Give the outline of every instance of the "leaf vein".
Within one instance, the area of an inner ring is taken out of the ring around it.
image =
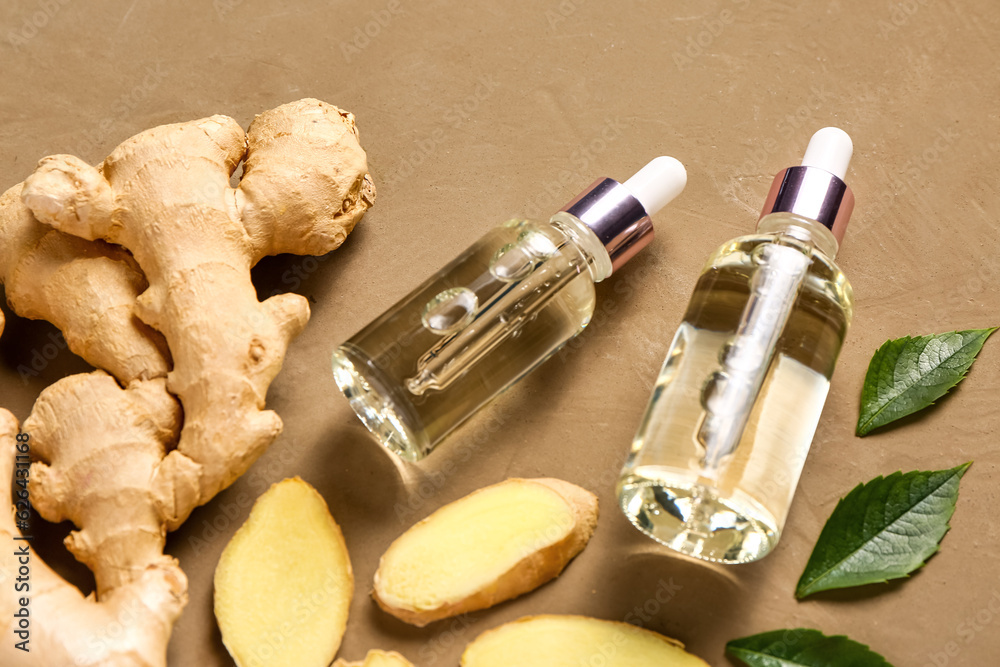
[[[891,528],[914,508],[919,506],[932,497],[946,484],[961,474],[957,470],[953,470],[951,475],[944,478],[941,483],[919,498],[909,509],[905,509],[887,525],[866,538],[841,559],[815,577],[808,583],[807,588],[829,576],[835,570],[861,551],[869,544],[880,537],[880,535]]]

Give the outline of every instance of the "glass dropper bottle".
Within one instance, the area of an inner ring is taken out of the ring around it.
[[[616,490],[622,511],[637,528],[654,539],[683,554],[723,563],[744,563],[764,557],[777,543],[827,395],[831,376],[852,316],[852,290],[834,260],[855,200],[843,180],[853,151],[849,136],[837,128],[823,128],[812,137],[801,166],[788,168],[776,175],[754,235],[738,237],[721,246],[709,259],[670,347]]]
[[[651,217],[683,190],[687,174],[676,158],[657,157],[624,183],[607,178],[599,179],[546,222],[512,219],[490,232],[337,349],[333,356],[333,377],[362,422],[380,443],[404,460],[415,461],[424,457],[449,433],[489,401],[547,359],[588,324],[596,307],[595,285],[619,269],[654,238]]]

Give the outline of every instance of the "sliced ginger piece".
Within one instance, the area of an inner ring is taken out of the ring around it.
[[[461,667],[574,667],[599,664],[605,667],[709,667],[705,661],[684,651],[683,644],[660,634],[628,624],[570,615],[541,615],[522,618],[485,632],[468,645],[461,658]]]
[[[598,513],[597,497],[586,490],[564,481],[547,479],[512,479],[484,488],[441,508],[409,529],[392,544],[382,557],[374,579],[373,597],[384,610],[406,622],[419,626],[444,618],[488,607],[530,591],[559,575],[568,562],[585,547],[596,525]]]
[[[389,652],[378,650],[370,650],[363,661],[355,662],[347,662],[342,659],[336,661],[332,667],[415,667],[405,657],[396,652]]]
[[[274,484],[256,501],[245,524],[241,526],[224,550],[215,573],[215,611],[224,643],[239,667],[326,667],[333,661],[345,630],[354,584],[350,560],[342,534],[321,495],[309,484],[296,477]]]

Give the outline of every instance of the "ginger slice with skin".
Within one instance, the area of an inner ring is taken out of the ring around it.
[[[441,508],[409,529],[392,544],[382,557],[374,579],[373,597],[382,609],[408,623],[421,626],[437,620],[488,607],[530,591],[558,576],[564,568],[586,545],[596,525],[598,513],[597,497],[589,492],[565,481],[554,479],[519,479],[515,478],[484,488]]]
[[[333,663],[333,667],[415,667],[405,657],[396,652],[387,652],[380,650],[370,650],[363,661],[350,662],[340,659]]]
[[[580,665],[602,664],[606,667],[708,667],[708,663],[685,651],[681,643],[657,633],[624,623],[601,620],[578,616],[542,615],[523,618],[485,632],[468,645],[461,658],[461,667],[576,667]]]
[[[326,667],[332,662],[344,633],[354,586],[351,565],[342,534],[321,495],[307,483],[296,476],[274,484],[255,503],[246,522],[240,527],[224,550],[215,573],[215,612],[225,645],[239,667]]]

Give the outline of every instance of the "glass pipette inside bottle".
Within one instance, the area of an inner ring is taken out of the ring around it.
[[[702,391],[703,415],[696,437],[704,452],[701,464],[707,477],[714,477],[717,470],[735,450],[740,441],[773,357],[779,339],[785,327],[809,268],[813,248],[811,243],[788,235],[781,235],[776,242],[759,246],[752,257],[756,268],[750,287],[750,294],[733,338],[720,352],[720,368],[707,378]],[[813,135],[804,155],[802,166],[818,167],[843,179],[853,150],[850,138],[837,128],[827,128]]]
[[[434,297],[425,307],[423,321],[425,328],[445,336],[418,359],[416,373],[404,382],[409,392],[419,396],[428,391],[446,388],[479,360],[506,340],[514,336],[544,308],[581,272],[591,269],[595,283],[605,277],[601,264],[611,265],[608,253],[602,243],[587,226],[570,213],[562,212],[553,217],[551,226],[524,231],[515,243],[501,248],[490,263],[489,273],[466,287],[451,288]],[[658,211],[678,193],[686,180],[682,165],[672,158],[662,157],[652,161],[623,184],[624,188],[643,204],[646,211]],[[438,321],[457,324],[449,329],[440,329]],[[436,313],[449,315],[435,318]]]

